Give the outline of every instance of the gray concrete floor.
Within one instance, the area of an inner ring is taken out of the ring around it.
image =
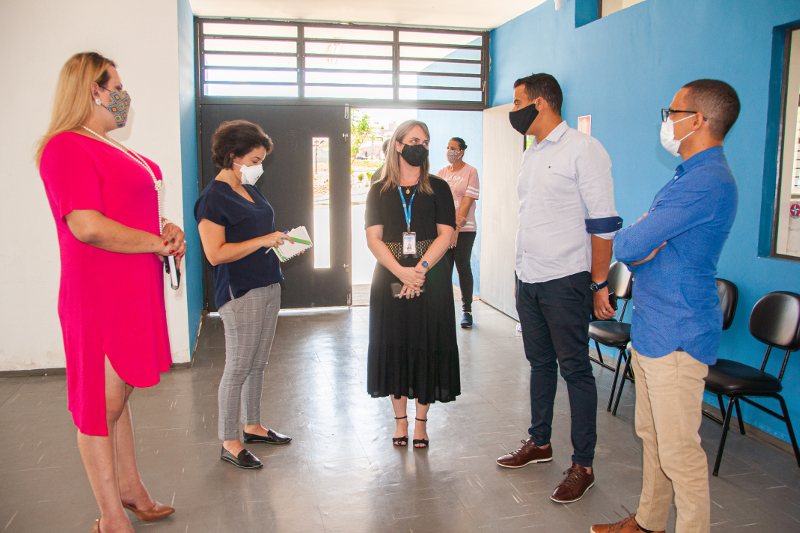
[[[394,449],[390,439],[394,426],[389,399],[371,399],[365,392],[368,308],[282,313],[265,379],[263,424],[295,437],[288,447],[253,445],[249,448],[266,464],[260,471],[243,471],[219,460],[220,443],[217,439],[217,389],[224,363],[223,329],[219,319],[205,319],[193,368],[167,372],[158,386],[134,392],[132,400],[140,470],[153,497],[178,509],[175,514],[160,522],[146,524],[131,518],[136,531],[215,532],[251,531],[312,532],[443,532],[482,531],[587,532],[593,523],[618,520],[624,513],[621,504],[635,512],[641,483],[641,444],[633,432],[633,387],[627,387],[617,418],[604,411],[612,373],[597,367],[599,398],[596,484],[582,501],[569,505],[554,504],[548,497],[570,465],[569,408],[564,382],[559,383],[553,432],[554,462],[510,471],[495,466],[495,458],[518,446],[529,424],[528,369],[514,321],[482,303],[475,303],[475,328],[459,331],[463,393],[455,403],[433,405],[429,414],[430,450]],[[74,429],[67,408],[65,376],[0,378],[0,532],[89,531],[98,513],[77,449]],[[791,455],[751,436],[730,433],[720,477],[711,479],[712,531],[800,532],[800,471]],[[721,428],[705,419],[700,433],[712,463]]]

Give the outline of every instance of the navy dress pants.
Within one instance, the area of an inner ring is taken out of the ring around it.
[[[593,296],[590,288],[591,276],[589,272],[582,272],[565,277],[540,283],[527,283],[517,280],[516,306],[520,319],[525,354],[531,366],[530,385],[531,417],[530,435],[536,446],[546,446],[551,439],[554,402],[557,386],[557,372],[559,368],[567,386],[571,415],[571,438],[573,449],[572,461],[584,467],[592,467],[596,442],[597,389],[589,357],[588,328],[593,305]]]

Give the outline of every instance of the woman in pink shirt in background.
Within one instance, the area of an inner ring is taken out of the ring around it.
[[[454,263],[457,270],[462,298],[462,319],[460,324],[462,328],[471,328],[473,324],[472,310],[473,288],[474,282],[471,267],[471,257],[477,229],[475,217],[475,202],[479,197],[479,176],[476,168],[464,162],[463,157],[467,146],[462,138],[454,137],[447,143],[447,159],[450,165],[441,169],[436,175],[444,179],[450,186],[453,196],[456,209],[456,230],[453,235],[453,240],[446,256],[452,270]]]
[[[61,261],[61,280],[58,308],[65,348],[69,407],[78,430],[78,447],[101,514],[91,532],[134,532],[124,508],[130,510],[142,521],[159,520],[175,510],[152,499],[142,481],[136,461],[134,433],[128,399],[134,388],[153,387],[170,368],[171,356],[165,313],[163,258],[173,255],[178,266],[186,248],[183,230],[161,216],[161,171],[156,164],[113,140],[106,134],[125,125],[131,100],[112,61],[94,52],[76,54],[65,63],[58,81],[51,124],[39,144],[36,158],[56,225]]]

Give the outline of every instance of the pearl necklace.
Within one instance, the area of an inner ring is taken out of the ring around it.
[[[94,135],[102,141],[121,151],[130,157],[139,164],[145,168],[150,175],[153,181],[155,190],[157,192],[158,214],[158,226],[160,231],[163,231],[162,205],[161,192],[163,181],[157,179],[151,168],[143,158],[134,152],[125,148],[120,144],[111,141],[85,126],[81,126],[87,131]]]

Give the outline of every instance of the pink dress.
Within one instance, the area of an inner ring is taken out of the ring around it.
[[[78,241],[67,226],[64,217],[74,210],[95,210],[126,226],[160,235],[157,196],[151,176],[143,167],[121,151],[101,141],[70,132],[55,135],[48,143],[42,154],[40,172],[55,221],[60,248],[61,278],[58,308],[65,347],[69,406],[74,422],[82,434],[108,436],[105,402],[104,360],[106,356],[121,379],[136,388],[153,386],[159,382],[161,373],[169,370],[171,358],[165,313],[163,264],[154,253],[128,254],[110,252]],[[153,162],[146,160],[159,180],[162,172]]]

